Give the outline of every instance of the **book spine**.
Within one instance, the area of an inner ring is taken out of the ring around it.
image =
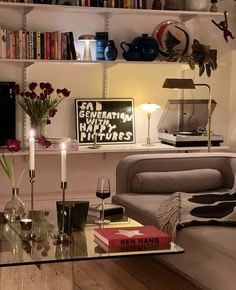
[[[51,55],[51,33],[49,32],[44,32],[44,42],[43,40],[44,44],[44,59],[50,59]]]
[[[9,59],[10,59],[10,32],[8,29],[6,32],[6,58]]]
[[[61,32],[57,31],[56,37],[57,39],[57,59],[60,60],[62,59],[61,52],[62,51],[61,48],[62,43],[61,40]]]
[[[142,9],[147,9],[147,0],[142,0]]]
[[[18,42],[19,54],[19,58],[22,59],[23,59],[23,32],[24,31],[20,30],[18,31],[19,39],[18,37],[19,44]]]
[[[51,34],[50,32],[46,32],[46,59],[51,59]]]
[[[74,43],[74,39],[73,32],[69,31],[71,32],[68,32],[69,43],[70,57],[71,55],[70,59],[75,60],[76,60],[77,56],[76,57],[76,52]]]
[[[41,59],[44,59],[44,33],[42,33],[44,32],[40,33],[40,49]]]
[[[16,59],[20,59],[20,50],[19,35],[19,31],[14,31],[15,37],[15,57]]]
[[[24,30],[22,33],[22,59],[26,59],[26,33]]]
[[[0,28],[0,58],[5,59],[6,57],[6,29]]]
[[[56,56],[56,52],[55,37],[55,32],[51,32],[50,35],[50,59],[56,59],[55,54]]]
[[[157,237],[141,238],[143,237],[133,239],[131,238],[117,239],[109,241],[108,246],[121,246],[119,247],[128,246],[148,246],[164,244],[169,244],[170,242],[170,238],[167,236],[163,236],[165,237]]]
[[[69,32],[65,33],[66,41],[65,48],[66,46],[66,55],[65,59],[67,60],[71,60],[72,59],[71,56],[70,44],[69,33],[67,33]]]
[[[11,32],[10,33],[10,59],[15,59],[16,57],[16,41],[15,32],[13,31]]]
[[[128,8],[128,0],[123,0],[123,8]]]
[[[38,30],[36,33],[36,59],[41,59],[41,34]]]
[[[30,54],[29,49],[30,51],[29,40],[29,31],[27,31],[26,34],[26,58],[29,59],[30,58]]]
[[[29,44],[28,42],[29,50],[29,54],[28,58],[30,59],[34,59],[34,33],[33,31],[29,31]]]

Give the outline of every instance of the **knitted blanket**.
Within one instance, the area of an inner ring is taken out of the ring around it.
[[[170,235],[173,239],[176,234],[176,229],[180,230],[185,227],[194,226],[206,225],[223,226],[236,226],[236,193],[222,193],[224,194],[217,193],[201,194],[191,193],[177,192],[172,194],[169,199],[165,200],[161,205],[158,211],[157,216],[159,221],[159,225],[162,230]]]

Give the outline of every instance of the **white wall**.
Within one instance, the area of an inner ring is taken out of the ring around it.
[[[234,94],[235,88],[233,75],[235,68],[230,64],[236,61],[236,54],[231,52],[236,42],[230,39],[228,44],[223,40],[222,33],[211,22],[211,17],[202,18],[198,17],[186,23],[192,38],[196,38],[205,43],[211,43],[213,48],[217,48],[219,57],[217,71],[213,73],[211,78],[205,77],[198,78],[198,71],[191,71],[186,66],[174,64],[167,65],[121,64],[108,68],[108,79],[107,98],[134,98],[135,106],[135,114],[136,142],[145,142],[146,137],[147,121],[145,113],[140,110],[139,105],[145,102],[154,102],[163,107],[152,115],[152,127],[151,134],[153,141],[157,141],[157,132],[156,127],[167,99],[179,97],[180,92],[162,89],[162,83],[166,77],[174,77],[189,76],[194,78],[196,82],[205,82],[210,84],[212,89],[212,95],[218,104],[214,113],[212,124],[214,132],[224,135],[226,142],[230,144],[231,148],[236,150],[236,141],[234,136],[235,118],[234,113],[235,101]],[[103,96],[103,66],[99,64],[84,65],[68,64],[45,64],[39,63],[31,66],[27,69],[28,81],[50,81],[56,89],[66,87],[71,90],[71,96],[60,104],[59,111],[47,130],[48,137],[75,137],[74,98],[99,98]],[[100,175],[106,175],[112,179],[112,192],[115,193],[115,168],[120,159],[128,154],[114,153],[112,154],[102,154],[68,155],[68,192],[72,192],[71,197],[78,199],[83,198],[91,199],[95,194],[96,178]],[[28,29],[44,31],[52,31],[56,30],[67,31],[74,30],[75,41],[80,34],[93,33],[104,30],[104,21],[103,17],[91,14],[59,13],[53,16],[45,10],[44,12],[31,12],[28,17]],[[36,199],[45,199],[49,201],[61,198],[60,187],[60,155],[51,155],[37,156],[36,163],[37,172],[35,185]],[[118,48],[121,41],[129,41],[144,32],[151,34],[155,28],[164,18],[138,16],[132,16],[126,17],[119,15],[110,20],[110,38],[114,39]],[[22,82],[22,75],[23,67],[20,65],[0,63],[0,80],[4,81],[11,80]],[[0,8],[0,25],[13,29],[22,25],[22,18],[19,12],[14,12]],[[8,181],[1,170],[0,172],[0,194],[5,201],[10,189]],[[219,2],[219,8],[228,10],[230,14],[234,16],[236,2],[228,0]],[[21,190],[24,194],[24,199],[29,200],[30,185],[29,185],[27,173],[21,185]],[[207,91],[199,89],[191,93],[191,96],[207,98]],[[22,128],[22,115],[18,111],[18,121],[19,133]],[[234,19],[230,18],[230,26],[234,25],[231,30],[235,31]],[[22,165],[23,157],[18,157],[17,161]],[[77,50],[81,52],[81,47],[76,43]],[[224,20],[218,17],[216,21]],[[43,203],[38,203],[39,208]],[[229,134],[226,133],[229,127]],[[185,92],[186,96],[190,93]]]

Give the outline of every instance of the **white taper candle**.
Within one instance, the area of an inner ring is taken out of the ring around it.
[[[67,153],[65,143],[62,143],[61,146],[61,182],[66,182],[66,161]]]
[[[30,159],[29,157],[30,161],[29,168],[31,170],[35,170],[35,143],[34,132],[31,128],[29,136],[29,151]]]

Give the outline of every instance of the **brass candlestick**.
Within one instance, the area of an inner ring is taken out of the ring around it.
[[[37,233],[34,229],[34,190],[35,174],[35,170],[31,170],[30,168],[29,173],[29,175],[31,187],[31,212],[32,228],[29,236],[29,240],[38,242],[42,240],[42,236],[41,238],[40,233]]]
[[[95,132],[93,135],[93,145],[88,147],[91,149],[97,149],[101,147],[100,145],[97,145],[97,135]]]
[[[66,244],[71,242],[71,241],[68,235],[66,234],[64,228],[65,230],[65,193],[67,186],[67,182],[65,181],[63,182],[61,182],[62,196],[62,208],[61,215],[62,213],[61,220],[61,228],[58,233],[54,242],[54,244]]]

